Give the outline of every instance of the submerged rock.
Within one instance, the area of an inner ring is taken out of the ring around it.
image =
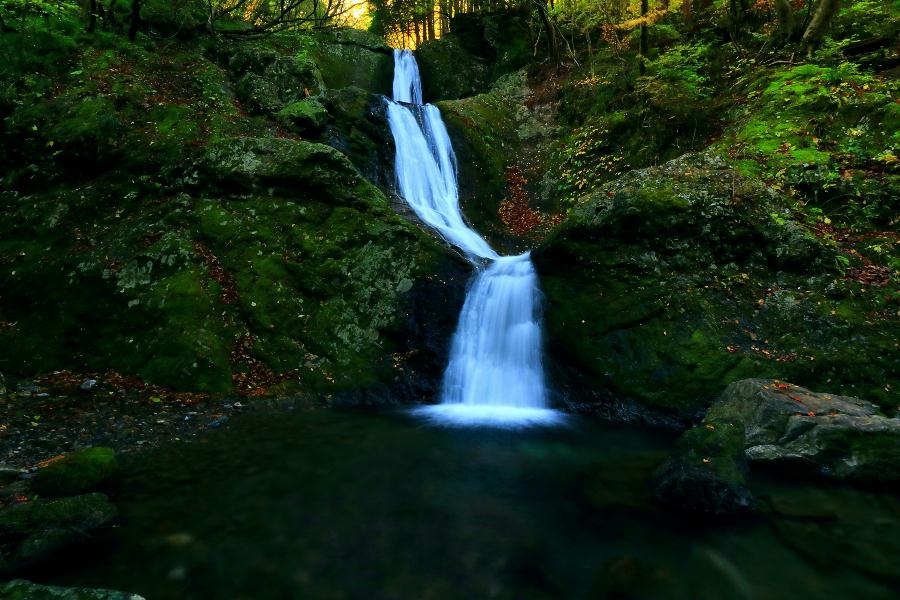
[[[686,432],[678,441],[675,453],[654,473],[653,480],[656,501],[665,508],[687,513],[715,516],[735,515],[752,511],[755,506],[755,499],[746,485],[747,468],[743,450],[744,432],[740,425],[724,422],[707,422]]]
[[[0,584],[0,597],[9,600],[145,600],[142,596],[125,592],[104,589],[82,588],[74,588],[42,585],[19,579]]]
[[[65,496],[79,494],[97,489],[115,476],[118,470],[118,465],[115,453],[112,449],[103,447],[93,447],[74,451],[38,470],[32,479],[32,488],[39,494],[49,496]]]
[[[829,477],[867,483],[900,483],[900,419],[878,415],[878,406],[857,398],[814,392],[804,388],[774,380],[749,379],[736,382],[728,386],[718,401],[709,409],[705,421],[723,421],[742,424],[746,432],[744,443],[747,458],[754,462],[793,466],[815,471]]]
[[[116,515],[116,509],[104,494],[96,493],[53,500],[37,500],[8,507],[0,511],[0,539],[2,543],[2,557],[0,561],[0,572],[18,569],[45,559],[63,549],[86,540],[91,531],[112,521]]]

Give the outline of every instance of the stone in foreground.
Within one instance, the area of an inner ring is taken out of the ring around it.
[[[78,588],[70,588],[40,585],[19,579],[0,585],[0,597],[10,600],[145,600],[142,596],[125,592],[102,589]]]
[[[722,421],[742,424],[746,432],[744,445],[747,458],[753,462],[779,464],[810,469],[828,477],[865,483],[900,483],[900,419],[881,416],[874,404],[856,398],[816,392],[795,385],[767,379],[748,379],[732,383],[708,412],[705,421]]]

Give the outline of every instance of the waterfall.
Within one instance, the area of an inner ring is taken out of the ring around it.
[[[477,271],[469,288],[451,346],[449,362],[443,379],[440,404],[423,408],[416,411],[439,424],[489,424],[509,426],[559,422],[563,415],[547,407],[547,392],[541,358],[540,297],[536,273],[528,252],[515,256],[500,256],[483,237],[465,223],[459,205],[456,158],[438,107],[422,103],[421,81],[415,57],[410,50],[394,50],[393,100],[388,103],[388,121],[396,146],[396,179],[401,196],[421,220],[436,230],[442,237],[465,253]]]

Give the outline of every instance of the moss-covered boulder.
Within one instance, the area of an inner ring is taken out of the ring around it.
[[[320,32],[313,36],[312,42],[306,50],[319,66],[325,83],[329,89],[340,89],[348,87],[362,88],[371,93],[390,95],[393,72],[392,49],[378,36],[363,30],[344,28],[331,31]]]
[[[488,65],[488,83],[492,83],[503,75],[522,68],[532,63],[535,41],[532,37],[531,12],[529,8],[509,10],[492,13],[465,13],[454,16],[451,20],[451,36],[465,51],[482,60]]]
[[[329,120],[321,141],[333,147],[348,157],[362,175],[383,190],[392,189],[395,184],[393,138],[387,125],[386,104],[384,97],[353,86],[335,90],[328,90],[322,99],[322,103],[328,112]]]
[[[250,111],[265,114],[274,114],[293,103],[309,97],[319,95],[325,87],[321,73],[315,62],[307,57],[283,54],[274,50],[254,47],[242,47],[230,56],[228,64],[237,81],[235,89],[238,98]]]
[[[0,509],[0,546],[2,553],[0,560],[0,572],[16,569],[38,562],[64,549],[87,539],[91,531],[112,521],[116,515],[116,509],[104,494],[96,493],[53,500],[37,500]]]
[[[508,167],[515,164],[524,145],[530,142],[529,128],[522,126],[529,120],[525,100],[530,93],[525,72],[521,71],[502,77],[489,92],[458,100],[436,102],[445,122],[458,159],[460,194],[460,201],[467,218],[484,234],[496,241],[507,233],[499,217],[499,204],[507,195],[506,171]]]
[[[755,463],[771,464],[817,472],[829,477],[867,483],[900,483],[900,418],[890,418],[880,415],[874,404],[852,397],[813,392],[807,389],[775,380],[749,379],[736,382],[728,386],[718,401],[710,407],[704,422],[726,422],[738,424],[747,432],[743,443],[748,458]]]
[[[180,187],[166,188],[154,181],[119,179],[115,173],[101,181],[31,194],[1,196],[7,218],[0,223],[0,272],[7,283],[0,295],[0,319],[11,325],[0,328],[0,356],[7,371],[27,376],[58,369],[125,372],[174,389],[216,392],[302,385],[324,391],[356,390],[368,386],[414,386],[394,399],[428,395],[421,368],[437,379],[445,349],[393,356],[432,335],[418,317],[433,310],[419,307],[420,299],[436,297],[447,310],[436,330],[451,329],[464,279],[434,275],[456,269],[455,261],[441,244],[395,214],[382,193],[359,175],[347,158],[329,146],[282,138],[227,138],[209,145],[193,162],[182,166],[185,174]]]
[[[417,48],[415,53],[422,81],[423,96],[426,102],[459,99],[488,91],[488,70],[486,65],[464,49],[452,34],[438,39],[425,42]]]
[[[290,131],[302,134],[312,134],[322,130],[328,118],[328,114],[325,108],[317,99],[308,98],[290,104],[275,114],[277,120]]]
[[[7,600],[145,600],[141,595],[112,590],[88,588],[76,588],[42,585],[19,579],[0,584],[0,595]]]
[[[744,433],[742,425],[729,422],[706,421],[702,425],[686,431],[679,440],[675,452],[657,471],[652,478],[656,501],[666,509],[700,515],[723,516],[750,512],[755,506],[755,499],[746,486],[746,462],[744,454]]]
[[[835,250],[794,219],[779,195],[760,182],[740,175],[722,160],[706,155],[687,155],[657,167],[631,172],[584,198],[534,256],[547,299],[546,319],[550,353],[559,368],[586,376],[580,389],[570,392],[570,400],[582,406],[630,400],[659,414],[688,416],[707,407],[722,388],[738,378],[767,375],[842,390],[854,389],[888,406],[899,384],[893,366],[898,360],[898,316],[888,309],[889,289],[870,289],[843,278],[835,263]],[[874,312],[884,316],[874,321],[863,316]]]
[[[79,94],[63,94],[45,102],[31,103],[15,110],[5,122],[6,135],[17,139],[20,143],[12,151],[16,158],[51,153],[75,167],[93,172],[101,168],[104,162],[116,156],[123,142],[124,127],[112,101],[107,95],[83,96]]]
[[[43,496],[68,496],[96,490],[115,476],[118,470],[118,464],[115,453],[111,448],[93,447],[74,451],[40,469],[31,480],[34,491]]]

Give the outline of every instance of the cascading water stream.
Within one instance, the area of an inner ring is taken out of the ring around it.
[[[444,376],[440,403],[417,411],[440,424],[488,424],[515,426],[560,422],[562,414],[547,407],[547,392],[541,360],[540,299],[536,273],[528,252],[515,256],[499,256],[484,239],[464,222],[459,205],[455,155],[439,110],[434,106],[422,103],[421,81],[414,55],[410,50],[394,50],[393,99],[388,104],[388,121],[396,146],[396,177],[401,195],[419,217],[467,255],[478,270],[469,289],[452,342],[449,363]]]

